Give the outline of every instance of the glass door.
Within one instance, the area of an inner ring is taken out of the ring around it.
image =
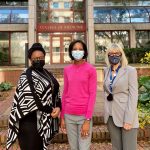
[[[51,38],[51,44],[52,42],[51,47],[51,64],[60,63],[58,64],[70,63],[70,59],[68,53],[68,51],[69,45],[72,39],[71,35],[52,35]]]

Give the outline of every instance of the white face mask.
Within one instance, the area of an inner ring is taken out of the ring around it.
[[[72,55],[75,60],[81,60],[82,59],[84,55],[84,51],[82,50],[83,51],[79,50],[72,50]]]

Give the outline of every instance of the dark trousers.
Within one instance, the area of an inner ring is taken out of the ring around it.
[[[37,123],[36,112],[32,112],[34,113],[31,113],[20,120],[19,125],[19,130],[18,139],[21,150],[43,150],[43,142],[42,138],[39,134],[37,130]]]

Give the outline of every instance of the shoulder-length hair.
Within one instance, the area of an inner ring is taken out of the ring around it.
[[[128,65],[128,61],[124,52],[123,48],[117,44],[116,43],[112,43],[110,46],[110,47],[107,48],[105,56],[105,61],[108,67],[109,66],[111,65],[108,58],[108,53],[112,52],[114,50],[121,53],[122,57],[121,55],[121,59],[120,62],[122,67],[126,67]]]
[[[69,58],[70,56],[71,60],[75,60],[74,59],[72,55],[72,52],[73,48],[76,43],[81,43],[83,47],[84,53],[84,55],[82,59],[86,59],[88,55],[87,47],[85,43],[81,40],[75,40],[71,42],[69,46]]]

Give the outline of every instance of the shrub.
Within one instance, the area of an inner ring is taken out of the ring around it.
[[[138,80],[139,86],[139,95],[138,99],[139,99],[138,103],[138,107],[139,117],[140,127],[143,128],[146,126],[150,126],[150,76],[141,76],[141,78],[140,76]]]
[[[150,52],[146,52],[144,57],[142,58],[141,58],[140,62],[146,64],[150,64]]]
[[[146,52],[149,52],[149,48],[125,48],[124,51],[128,59],[128,62],[131,63],[139,63],[141,59],[142,58],[143,58]]]
[[[12,84],[8,82],[2,82],[0,85],[0,91],[7,91],[11,89],[12,89]]]

